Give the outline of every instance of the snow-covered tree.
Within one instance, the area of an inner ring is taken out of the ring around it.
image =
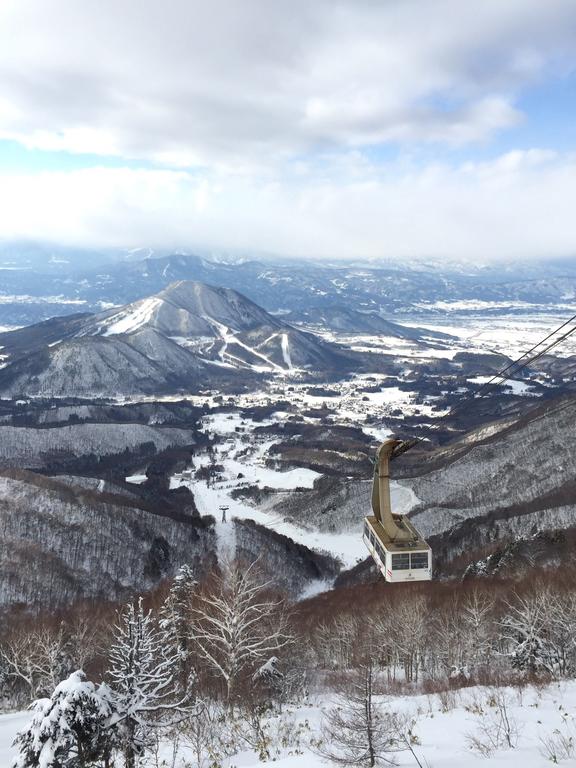
[[[109,727],[111,713],[109,692],[106,686],[95,687],[94,683],[87,681],[83,671],[76,671],[56,687],[50,698],[40,699],[33,704],[34,715],[29,726],[17,735],[15,742],[17,754],[13,762],[13,768],[85,768],[98,765],[107,765],[111,747]]]
[[[197,653],[211,672],[224,683],[226,700],[229,707],[233,707],[238,685],[243,676],[251,675],[269,659],[292,641],[281,601],[270,598],[267,593],[270,588],[270,582],[263,582],[257,575],[257,561],[246,567],[238,563],[225,563],[208,588],[199,591],[190,612],[191,634]]]
[[[267,705],[280,700],[282,695],[284,680],[284,675],[279,666],[279,660],[277,656],[271,656],[266,662],[256,669],[251,678],[252,684],[252,692],[257,695],[260,700]]]
[[[394,609],[394,627],[392,633],[392,637],[404,668],[405,677],[408,682],[417,682],[430,632],[430,626],[427,602],[423,595],[413,595],[401,601]]]
[[[100,652],[100,644],[107,630],[107,626],[103,619],[85,610],[78,612],[66,626],[67,634],[67,642],[66,649],[75,669],[86,669],[89,665]]]
[[[64,627],[61,625],[54,629],[46,627],[37,629],[21,629],[5,639],[0,646],[0,660],[5,676],[25,685],[30,699],[34,699],[43,694],[49,694],[64,676],[71,671],[69,653]]]
[[[488,665],[495,639],[495,608],[496,602],[493,597],[476,589],[466,596],[462,604],[462,609],[464,629],[465,647],[464,651],[467,664],[471,670],[476,671]]]
[[[506,612],[501,622],[502,638],[507,644],[510,649],[511,664],[516,669],[533,673],[543,671],[553,672],[554,660],[551,658],[547,635],[550,625],[552,602],[551,597],[547,590],[537,590],[533,593],[523,596],[516,595],[514,601],[506,604]]]
[[[430,668],[439,667],[441,673],[452,678],[466,675],[466,666],[464,649],[465,643],[465,629],[460,602],[456,597],[435,611],[430,623],[431,636],[429,642]]]
[[[182,690],[186,691],[189,684],[189,679],[194,673],[190,666],[189,660],[190,654],[190,637],[188,615],[197,584],[192,571],[188,565],[184,565],[178,570],[169,593],[161,609],[159,625],[164,634],[166,644],[172,644],[178,657],[179,675],[179,683]]]
[[[227,731],[223,726],[225,719],[221,704],[207,700],[199,710],[197,716],[185,720],[177,727],[177,737],[184,746],[185,750],[192,754],[194,768],[213,768],[221,764],[222,758],[233,754],[235,745]]]
[[[126,768],[135,768],[149,741],[148,736],[151,728],[173,726],[183,717],[190,714],[186,696],[179,695],[178,676],[178,654],[173,647],[165,642],[165,635],[155,622],[150,612],[144,611],[141,597],[136,604],[128,604],[120,615],[110,656],[111,703],[114,710],[114,722],[123,754]]]
[[[392,611],[382,611],[373,616],[369,616],[364,625],[364,634],[370,645],[371,649],[371,657],[378,666],[386,669],[388,681],[395,680],[396,672],[397,650],[394,637],[396,629],[396,624],[395,613]]]
[[[332,621],[320,623],[314,633],[313,641],[321,664],[328,668],[339,669],[348,667],[352,664],[352,660],[358,646],[360,631],[360,623],[357,617],[348,615],[336,615]]]
[[[561,676],[573,676],[576,669],[576,594],[572,592],[563,592],[553,596],[548,609],[548,645],[554,672]]]

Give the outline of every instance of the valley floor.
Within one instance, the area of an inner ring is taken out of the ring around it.
[[[525,768],[538,768],[554,762],[552,740],[557,748],[562,737],[568,743],[572,743],[576,734],[576,681],[552,684],[542,688],[533,687],[492,689],[477,687],[439,694],[391,697],[382,700],[388,710],[408,714],[413,721],[414,751],[421,764],[429,768],[466,768],[477,765],[493,768],[504,765],[516,765]],[[323,768],[331,763],[316,754],[309,743],[320,738],[322,709],[331,705],[331,700],[320,698],[309,705],[294,709],[285,718],[303,726],[294,730],[297,735],[288,747],[271,748],[270,760],[261,761],[253,750],[240,751],[221,762],[224,768],[255,768],[269,763],[281,768]],[[484,756],[470,746],[474,737],[486,742],[482,732],[483,725],[494,735],[500,714],[493,701],[499,695],[506,701],[508,721],[516,735],[512,735],[513,749],[503,745]],[[12,756],[11,741],[28,720],[29,714],[25,712],[0,715],[0,764],[7,767]],[[175,768],[182,768],[188,763],[196,764],[189,748],[183,743],[179,748]],[[415,759],[407,749],[392,756],[399,766],[417,766]],[[172,766],[172,745],[165,744],[162,748],[158,766]],[[558,764],[572,765],[575,758],[563,759],[556,752]]]
[[[179,473],[171,478],[171,487],[188,486],[192,490],[200,515],[212,515],[220,521],[222,507],[228,508],[226,513],[228,524],[234,519],[250,519],[313,549],[329,553],[340,560],[345,567],[352,567],[368,556],[362,538],[362,517],[370,511],[358,509],[358,521],[354,528],[336,533],[322,532],[310,527],[301,527],[284,519],[277,513],[266,512],[266,505],[253,505],[232,495],[236,489],[253,484],[261,488],[271,488],[277,491],[289,491],[298,488],[310,488],[319,476],[317,472],[304,468],[281,471],[266,466],[265,461],[269,450],[275,441],[257,437],[254,427],[275,423],[273,418],[256,424],[236,411],[205,417],[203,425],[209,432],[226,436],[226,440],[215,446],[214,462],[223,468],[218,478],[210,482],[194,480],[190,472]],[[394,508],[405,513],[417,501],[409,488],[392,483],[392,496]],[[230,540],[225,531],[227,523],[218,525],[219,543],[224,536],[227,554],[230,554]],[[210,457],[206,454],[195,456],[195,469],[210,466]],[[251,436],[246,443],[246,435]]]

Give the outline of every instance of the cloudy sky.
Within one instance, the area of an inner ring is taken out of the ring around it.
[[[0,238],[34,238],[89,245],[191,247],[335,258],[445,257],[474,259],[561,256],[576,252],[576,1],[564,0],[314,0],[0,0]]]

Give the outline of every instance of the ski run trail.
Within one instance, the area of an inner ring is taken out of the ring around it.
[[[345,568],[352,567],[368,555],[362,539],[362,516],[358,520],[358,525],[352,529],[336,533],[328,533],[302,527],[293,522],[284,519],[281,514],[253,506],[242,500],[231,497],[232,491],[242,485],[257,485],[261,488],[269,487],[281,491],[289,491],[298,488],[312,488],[315,480],[321,475],[311,469],[302,468],[280,471],[266,466],[265,461],[270,448],[278,439],[259,439],[251,432],[255,426],[262,426],[273,421],[254,423],[235,412],[215,414],[204,419],[204,428],[226,440],[215,447],[214,463],[224,466],[223,479],[215,481],[196,480],[193,476],[196,469],[211,464],[208,454],[193,457],[194,465],[192,471],[175,474],[171,479],[171,487],[176,488],[183,485],[190,487],[201,515],[213,515],[217,522],[216,532],[220,555],[233,553],[233,519],[250,519],[312,549],[329,553],[341,560]],[[392,491],[394,507],[404,512],[411,507],[415,500],[411,490],[393,483]],[[222,522],[222,507],[227,507],[226,522]],[[236,428],[244,430],[238,433]]]

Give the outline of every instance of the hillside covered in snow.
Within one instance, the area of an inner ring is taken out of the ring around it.
[[[351,356],[347,357],[344,351],[312,334],[295,329],[235,291],[193,282],[176,282],[157,295],[100,314],[57,318],[38,325],[0,334],[3,362],[0,372],[0,393],[10,396],[77,397],[95,397],[205,390],[209,388],[231,386],[240,389],[253,377],[265,374],[290,374],[300,371],[326,374],[348,370],[353,365]]]

